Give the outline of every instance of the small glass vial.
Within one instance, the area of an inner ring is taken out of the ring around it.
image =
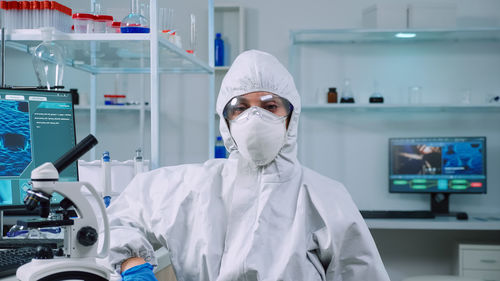
[[[349,79],[345,79],[344,84],[344,88],[342,92],[341,97],[340,103],[353,103],[355,102],[352,91],[350,81]]]
[[[338,101],[338,95],[337,91],[335,87],[331,88],[329,88],[329,90],[327,94],[327,102],[330,103],[337,103]]]

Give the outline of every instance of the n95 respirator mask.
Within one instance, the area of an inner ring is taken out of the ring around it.
[[[286,141],[286,122],[287,116],[278,116],[262,108],[253,106],[249,108],[242,113],[235,119],[230,121],[230,128],[231,134],[237,146],[239,153],[246,159],[258,166],[266,165],[275,159]]]

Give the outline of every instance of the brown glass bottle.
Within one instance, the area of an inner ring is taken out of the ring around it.
[[[329,90],[327,96],[327,102],[330,103],[337,103],[338,101],[338,96],[336,88],[329,88]]]

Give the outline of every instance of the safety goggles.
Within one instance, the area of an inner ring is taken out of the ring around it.
[[[286,99],[274,94],[270,94],[257,97],[251,97],[247,94],[235,97],[230,100],[224,108],[223,115],[227,120],[231,121],[236,119],[247,118],[249,114],[261,114],[263,118],[266,118],[267,114],[258,113],[258,111],[246,111],[252,107],[257,107],[263,109],[265,113],[269,112],[278,117],[286,117],[291,113],[293,109],[293,105]]]

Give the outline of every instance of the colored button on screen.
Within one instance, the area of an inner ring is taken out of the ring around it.
[[[482,187],[482,182],[472,182],[471,181],[470,186],[474,188],[478,188]]]

